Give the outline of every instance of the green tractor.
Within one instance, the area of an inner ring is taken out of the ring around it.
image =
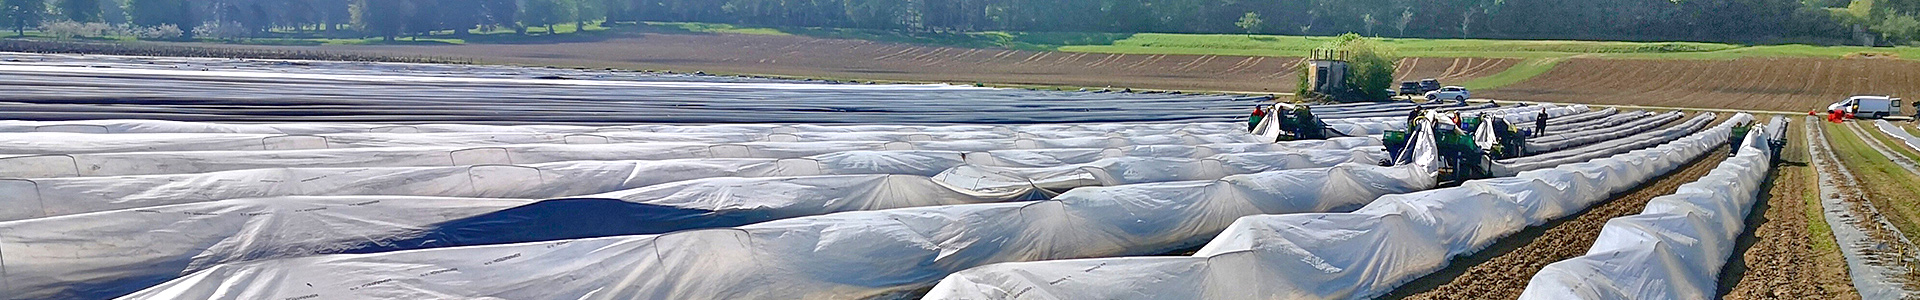
[[[1262,118],[1261,123],[1252,130],[1253,134],[1271,137],[1275,141],[1312,140],[1326,139],[1332,137],[1348,135],[1333,129],[1313,114],[1307,105],[1283,104],[1274,104],[1272,109],[1268,111],[1266,117]]]
[[[1411,132],[1418,132],[1418,126],[1432,126],[1435,144],[1438,148],[1439,160],[1442,165],[1438,179],[1443,182],[1454,182],[1491,177],[1492,160],[1519,156],[1524,152],[1525,136],[1508,123],[1498,118],[1482,117],[1462,118],[1457,127],[1452,121],[1452,116],[1435,113],[1431,113],[1412,122],[1407,131],[1386,131],[1383,141],[1389,152],[1399,157],[1408,150]]]

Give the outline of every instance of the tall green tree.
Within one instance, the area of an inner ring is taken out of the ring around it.
[[[128,0],[126,8],[132,23],[136,25],[145,26],[175,25],[184,29],[189,29],[201,23],[196,17],[192,4],[185,0]]]
[[[522,22],[527,26],[545,26],[549,35],[556,31],[554,25],[558,23],[574,21],[577,14],[577,8],[573,0],[525,0],[520,14]]]
[[[13,28],[16,36],[24,36],[24,29],[30,25],[36,25],[40,22],[40,18],[47,12],[46,2],[43,0],[5,0],[0,2],[0,16],[4,16],[8,22]]]
[[[1250,37],[1256,32],[1260,30],[1264,22],[1261,18],[1260,15],[1254,12],[1248,12],[1241,17],[1235,25],[1241,28]]]
[[[350,6],[353,26],[362,32],[381,37],[387,41],[393,41],[398,36],[406,32],[406,18],[413,15],[413,1],[395,0],[354,0]]]
[[[61,16],[69,20],[77,22],[102,22],[102,15],[101,2],[98,0],[60,0],[58,7]]]

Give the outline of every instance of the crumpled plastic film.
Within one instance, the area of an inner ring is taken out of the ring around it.
[[[1491,172],[1498,177],[1512,176],[1521,172],[1586,161],[1625,152],[1659,145],[1688,136],[1710,125],[1716,117],[1715,113],[1706,112],[1678,126],[1646,132],[1630,136],[1559,151],[1517,158],[1496,161],[1492,163]],[[1729,122],[1721,126],[1731,126]]]
[[[1177,181],[1210,180],[1232,175],[1301,168],[1328,167],[1349,163],[1376,163],[1386,159],[1386,153],[1383,147],[1364,147],[1347,150],[1302,150],[1270,152],[1220,154],[1200,159],[1160,156],[1107,158],[1088,163],[1049,167],[1017,168],[962,165],[945,171],[934,178],[958,189],[984,191],[1017,188],[1037,187],[1052,191],[1064,191],[1079,187]],[[986,178],[992,178],[1000,180],[981,180]]]
[[[1619,114],[1619,108],[1610,107],[1605,109],[1558,117],[1550,118],[1548,123],[1550,128],[1554,126],[1563,126],[1585,122],[1600,119],[1604,119]]]
[[[37,178],[72,176],[106,176],[196,173],[251,169],[291,167],[412,167],[484,164],[528,164],[567,161],[600,160],[652,160],[710,158],[797,158],[845,151],[868,150],[904,150],[975,151],[1012,148],[1012,140],[1000,141],[861,142],[849,141],[827,142],[760,142],[725,144],[689,143],[649,143],[582,145],[542,144],[477,147],[402,147],[269,151],[204,151],[104,153],[62,155],[0,155],[0,177]],[[1085,149],[1049,149],[1042,149],[994,151],[1030,156],[1056,155]],[[1112,138],[1098,137],[1097,144],[1112,145]],[[1027,166],[1026,162],[1009,162],[1008,165]],[[1120,146],[1129,150],[1141,145]],[[1097,157],[1076,162],[1093,161]]]
[[[395,125],[329,123],[237,124],[148,120],[27,121],[0,120],[0,132],[59,132],[82,133],[225,133],[308,135],[343,133],[454,133],[458,132],[489,133],[540,133],[559,134],[627,132],[698,133],[750,133],[763,135],[776,133],[905,131],[922,132],[996,132],[1010,134],[1017,132],[1029,132],[1040,133],[1064,131],[1091,131],[1110,132],[1179,130],[1191,134],[1221,134],[1245,132],[1245,123],[1113,123],[1089,125],[954,125],[932,126],[884,125],[791,125],[769,124],[590,126],[546,125],[481,125],[447,124]]]
[[[1637,134],[1655,129],[1682,118],[1685,114],[1677,111],[1671,113],[1633,120],[1633,121],[1614,126],[1588,129],[1580,132],[1573,132],[1529,139],[1527,143],[1527,151],[1543,153],[1561,150]]]
[[[544,299],[595,297],[662,299],[832,299],[899,296],[913,293],[951,272],[997,262],[1159,253],[1199,244],[1238,217],[1252,214],[1332,211],[1358,206],[1380,195],[1431,188],[1435,165],[1429,163],[1394,167],[1358,164],[1230,176],[1220,180],[1172,182],[1075,189],[1048,201],[938,206],[840,213],[788,219],[729,228],[577,240],[348,255],[333,255],[221,265],[194,273],[132,295],[126,299],[186,298],[381,297],[539,298]],[[1435,152],[1430,142],[1416,149]]]
[[[1751,130],[1736,156],[1725,161],[1699,180],[1683,185],[1674,194],[1651,199],[1641,214],[1609,220],[1590,250],[1585,255],[1549,264],[1532,277],[1520,299],[1710,299],[1716,297],[1717,279],[1735,248],[1736,240],[1745,228],[1746,220],[1772,167],[1772,152],[1766,138],[1786,129],[1785,117],[1776,116],[1767,127]]]
[[[433,167],[353,168],[289,168],[241,170],[207,173],[132,176],[23,179],[37,183],[31,186],[0,186],[0,194],[41,196],[43,206],[0,206],[0,221],[216,200],[290,196],[385,195],[541,199],[602,193],[679,181],[715,177],[761,177],[868,174],[896,174],[930,176],[963,163],[958,153],[933,151],[849,151],[796,159],[694,159],[651,161],[586,161],[517,165],[484,165]]]
[[[1908,147],[1920,152],[1920,138],[1916,137],[1899,126],[1885,120],[1875,120],[1876,127],[1882,132],[1888,135],[1896,138],[1900,140]]]
[[[1681,167],[1727,141],[1732,128],[1723,125],[1661,146],[1593,161],[1522,173],[1515,177],[1468,181],[1459,187],[1385,196],[1352,213],[1310,213],[1243,217],[1191,257],[1128,257],[994,264],[948,275],[924,299],[1361,299],[1381,295],[1402,284],[1445,267],[1451,257],[1471,254],[1510,234],[1573,213]],[[1752,119],[1748,114],[1735,115],[1733,122]]]
[[[1654,115],[1653,113],[1645,111],[1633,111],[1585,121],[1559,124],[1549,124],[1547,133],[1549,136],[1567,133],[1577,133],[1594,129],[1611,127]]]

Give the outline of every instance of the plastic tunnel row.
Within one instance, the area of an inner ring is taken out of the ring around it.
[[[1136,93],[1054,92],[947,85],[825,84],[796,81],[600,80],[570,80],[531,78],[498,78],[396,74],[314,74],[292,67],[264,71],[101,68],[0,64],[11,106],[0,113],[0,119],[55,120],[146,118],[216,122],[440,122],[518,124],[730,123],[805,122],[858,123],[970,123],[983,124],[1057,122],[1086,123],[1160,121],[1227,122],[1235,118],[1220,111],[1243,109],[1270,98],[1227,95]],[[355,90],[349,98],[337,92],[344,87]],[[125,98],[127,94],[141,95],[137,102]]]
[[[1564,116],[1549,119],[1549,127],[1551,130],[1555,126],[1565,126],[1587,122],[1594,120],[1607,118],[1619,114],[1619,108],[1610,107],[1605,109]]]
[[[1521,173],[1514,177],[1469,181],[1457,187],[1385,196],[1352,213],[1266,215],[1241,218],[1191,257],[1135,257],[996,264],[960,272],[944,279],[925,299],[1359,299],[1383,294],[1404,283],[1444,267],[1452,257],[1473,253],[1508,235],[1578,211],[1680,167],[1726,142],[1732,132],[1732,124],[1752,119],[1750,115],[1741,114],[1713,128],[1661,146],[1592,161]]]
[[[1230,142],[1240,138],[1229,135],[1201,138],[1193,136],[1162,135],[1125,138],[939,141],[911,142],[758,142],[719,144],[679,142],[581,145],[547,144],[510,145],[487,147],[399,147],[264,151],[209,151],[104,153],[57,155],[0,155],[0,177],[29,178],[171,174],[283,167],[374,167],[447,166],[493,164],[523,164],[591,160],[653,160],[703,158],[793,158],[847,151],[870,150],[911,150],[986,153],[965,157],[972,163],[994,166],[1025,166],[1028,161],[1082,157],[1081,162],[1131,151],[1153,151],[1159,148],[1222,152],[1268,149],[1270,145]],[[1211,140],[1223,140],[1231,143],[1215,143]]]
[[[186,151],[299,150],[353,148],[446,146],[494,146],[528,144],[603,144],[661,142],[715,143],[856,141],[911,142],[985,140],[1027,140],[1013,147],[1041,147],[1049,145],[1096,145],[1099,139],[1109,139],[1111,145],[1128,143],[1127,136],[1177,136],[1215,143],[1250,142],[1254,139],[1244,134],[1223,133],[1198,135],[1156,130],[1128,130],[1112,132],[1074,131],[1035,133],[953,132],[920,133],[916,132],[838,132],[761,134],[757,133],[685,133],[617,132],[559,134],[535,133],[357,133],[306,135],[239,134],[86,134],[64,133],[0,133],[0,154],[72,154],[128,152]]]
[[[680,181],[720,177],[769,177],[882,174],[934,177],[944,185],[972,194],[1004,194],[1009,189],[1043,193],[1085,186],[1167,181],[1215,179],[1229,175],[1309,167],[1328,167],[1342,163],[1366,163],[1384,160],[1384,151],[1378,146],[1367,145],[1363,139],[1351,139],[1353,149],[1283,149],[1193,157],[1184,152],[1130,151],[1089,162],[1049,167],[1012,168],[969,165],[960,153],[921,151],[846,151],[795,159],[693,159],[650,161],[581,161],[523,165],[493,165],[430,167],[253,169],[207,173],[108,177],[0,179],[0,194],[19,196],[0,198],[0,221],[215,200],[291,196],[382,195],[504,198],[553,198],[601,193]],[[1274,149],[1303,144],[1332,144],[1324,141],[1275,144]],[[1059,160],[1031,164],[1046,165]],[[1047,191],[1031,191],[1036,186]]]
[[[1787,124],[1785,117],[1775,117],[1767,127],[1750,131],[1734,157],[1723,162],[1702,179],[1679,187],[1675,194],[1651,199],[1641,214],[1613,219],[1607,222],[1593,246],[1585,255],[1547,265],[1532,278],[1520,299],[1707,299],[1716,297],[1717,278],[1735,249],[1736,238],[1745,230],[1746,220],[1771,169],[1773,154],[1768,141],[1783,138]]]
[[[912,294],[952,272],[989,263],[1156,253],[1197,245],[1238,217],[1252,214],[1336,211],[1356,207],[1381,195],[1427,189],[1433,185],[1434,149],[1429,141],[1422,143],[1427,163],[1389,167],[1365,164],[1273,171],[1205,180],[1079,188],[1045,201],[936,206],[849,212],[787,219],[730,228],[684,231],[660,235],[642,235],[350,255],[332,255],[220,264],[131,295],[129,299],[170,298],[205,298],[368,297],[393,298],[433,297],[566,298],[597,297],[667,299],[801,299],[852,298]]]
[[[113,297],[212,263],[349,252],[356,253],[635,234],[747,224],[782,218],[848,211],[1019,200],[1044,191],[1035,188],[990,190],[954,188],[979,183],[964,175],[942,174],[936,178],[911,175],[884,175],[893,172],[936,173],[935,166],[951,165],[966,168],[958,157],[884,151],[880,152],[841,152],[819,157],[817,166],[807,166],[800,160],[737,159],[648,162],[577,162],[538,165],[418,168],[248,170],[218,173],[110,178],[75,178],[16,181],[15,191],[50,198],[8,206],[8,215],[44,214],[58,217],[0,223],[0,259],[13,271],[3,279],[24,298]],[[1212,180],[1233,174],[1376,162],[1383,156],[1375,139],[1343,139],[1265,144],[1268,151],[1217,155],[1205,159],[1117,157],[1059,169],[1121,170],[1122,176],[1176,177]],[[987,174],[997,180],[1038,180],[1057,190],[1104,182],[1078,180],[1081,173],[1060,173],[1010,168]],[[600,194],[548,200],[433,198],[407,196],[462,196],[481,187],[500,193],[542,193],[566,195],[629,188]],[[401,211],[363,210],[360,206],[413,205],[405,202],[458,203],[471,200],[476,207]],[[244,196],[267,197],[306,192],[321,194],[381,193],[387,196],[289,197],[225,200]],[[192,232],[155,245],[150,232]],[[881,174],[875,175],[797,176],[822,171]],[[1127,175],[1127,170],[1152,170],[1172,173]],[[82,201],[60,197],[89,198],[111,195],[123,197]],[[1317,147],[1350,147],[1346,150],[1299,150]],[[780,177],[747,178],[714,176],[776,175]],[[359,225],[352,229],[313,229]]]
[[[1610,127],[1647,117],[1654,115],[1652,113],[1644,111],[1633,111],[1633,112],[1611,115],[1601,118],[1584,121],[1555,124],[1550,123],[1546,134],[1550,135],[1579,132],[1599,128]]]
[[[1019,133],[1044,134],[1050,132],[1073,131],[1088,131],[1109,132],[1131,130],[1181,131],[1192,134],[1216,134],[1244,132],[1245,127],[1232,123],[1187,123],[1173,124],[1151,123],[1114,123],[1069,125],[1049,124],[1027,125],[957,125],[935,126],[882,125],[736,124],[714,125],[646,125],[610,126],[433,124],[399,125],[329,123],[239,124],[143,120],[29,121],[0,120],[0,132],[137,133],[234,133],[308,135],[350,133],[447,133],[470,132],[567,134],[576,133],[627,132],[702,133],[750,133],[767,134],[813,132],[983,132],[1008,134]]]
[[[1709,126],[1716,117],[1715,113],[1707,112],[1677,126],[1644,132],[1629,136],[1553,152],[1503,160],[1494,161],[1490,169],[1495,176],[1511,176],[1522,172],[1552,167],[1570,163],[1581,162],[1663,144],[1685,137]]]
[[[1616,139],[1648,131],[1678,120],[1686,115],[1677,111],[1650,117],[1635,119],[1630,122],[1608,127],[1590,128],[1584,131],[1566,133],[1534,138],[1527,141],[1527,151],[1541,153],[1557,151],[1598,142]]]
[[[1381,135],[1390,130],[1406,130],[1408,118],[1403,113],[1390,117],[1338,119],[1322,119],[1323,123],[1333,130],[1352,136],[1372,136]],[[1470,114],[1484,113],[1493,116],[1505,118],[1510,122],[1521,123],[1534,121],[1542,108],[1546,108],[1550,117],[1566,116],[1589,111],[1590,109],[1583,105],[1563,106],[1544,105],[1540,106],[1514,106],[1477,111]],[[1267,117],[1265,123],[1254,133],[1269,140],[1277,139],[1281,133],[1279,129],[1283,127],[1276,124],[1281,118]]]

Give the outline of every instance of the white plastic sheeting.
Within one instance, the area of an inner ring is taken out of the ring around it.
[[[1635,135],[1550,153],[1496,161],[1492,163],[1491,172],[1498,177],[1512,176],[1521,172],[1586,161],[1662,144],[1685,137],[1707,127],[1718,116],[1710,112],[1705,112],[1686,122],[1676,126],[1642,133]]]
[[[1090,186],[1107,186],[1144,183],[1219,179],[1231,175],[1304,168],[1329,167],[1350,163],[1368,164],[1382,161],[1387,158],[1385,149],[1377,145],[1346,150],[1308,150],[1223,154],[1200,159],[1169,157],[1135,157],[1109,158],[1087,163],[1051,167],[1017,168],[964,165],[944,171],[934,178],[951,187],[980,192],[1037,188],[1055,192]]]
[[[959,272],[943,280],[925,299],[1363,299],[1382,294],[1404,283],[1445,267],[1451,257],[1473,253],[1514,232],[1571,214],[1676,169],[1725,142],[1731,133],[1731,124],[1722,125],[1668,144],[1599,160],[1522,173],[1515,177],[1470,181],[1458,187],[1383,197],[1352,213],[1269,215],[1243,217],[1191,257],[1135,257],[996,264]],[[1739,114],[1730,123],[1751,119],[1751,115]]]
[[[686,180],[716,177],[759,177],[868,174],[895,174],[929,176],[965,163],[959,153],[934,151],[848,151],[797,159],[700,159],[649,161],[585,161],[519,165],[485,165],[440,167],[352,168],[301,168],[255,169],[193,174],[25,179],[0,179],[0,195],[15,195],[0,198],[0,221],[4,221],[153,206],[232,199],[293,196],[381,195],[543,199],[602,193]]]
[[[1590,250],[1585,255],[1547,265],[1531,279],[1520,299],[1711,299],[1716,297],[1717,279],[1735,248],[1736,239],[1745,229],[1745,222],[1772,166],[1772,153],[1767,142],[1769,136],[1786,128],[1784,117],[1775,117],[1770,126],[1750,131],[1736,156],[1723,162],[1702,179],[1680,186],[1675,194],[1651,199],[1641,214],[1609,220]]]
[[[1899,126],[1885,120],[1875,120],[1876,127],[1882,132],[1888,135],[1896,138],[1900,140],[1908,147],[1920,152],[1920,138],[1916,137]]]
[[[1546,153],[1619,138],[1637,134],[1655,129],[1684,117],[1685,113],[1677,111],[1650,117],[1635,119],[1630,122],[1604,127],[1588,128],[1580,132],[1570,132],[1543,137],[1534,138],[1527,141],[1527,151],[1531,153]]]
[[[1327,119],[1322,120],[1328,127],[1345,134],[1353,136],[1372,136],[1381,135],[1390,130],[1405,130],[1407,119],[1403,114],[1398,116],[1369,118]],[[1591,109],[1584,105],[1561,106],[1549,105],[1540,106],[1514,106],[1469,113],[1468,115],[1486,114],[1504,118],[1516,124],[1533,121],[1542,108],[1547,108],[1550,117],[1566,116],[1586,112]],[[1273,114],[1284,113],[1280,110],[1275,110],[1253,131],[1254,135],[1262,137],[1267,141],[1277,140],[1281,133],[1279,121]]]
[[[720,143],[855,141],[909,142],[1029,139],[1032,146],[1043,146],[1049,143],[1074,144],[1112,144],[1101,139],[1126,136],[1135,132],[1099,132],[1075,131],[1049,133],[1045,136],[1023,133],[967,132],[840,132],[759,134],[751,133],[684,133],[616,132],[560,134],[532,133],[353,133],[310,135],[238,134],[184,134],[178,133],[144,134],[6,133],[0,133],[0,154],[71,154],[125,152],[278,150],[327,149],[350,148],[445,146],[492,146],[526,144],[603,144],[661,142]],[[1138,133],[1145,136],[1162,135],[1159,140],[1138,140],[1145,143],[1181,143],[1183,139],[1213,143],[1245,143],[1256,139],[1244,134],[1190,135],[1161,131]]]
[[[784,218],[836,212],[995,202],[1020,199],[1030,191],[1005,191],[995,194],[951,190],[926,177],[906,175],[838,175],[820,176],[745,178],[723,177],[676,182],[607,193],[541,201],[531,200],[428,199],[404,196],[343,196],[229,200],[159,206],[0,223],[0,262],[7,264],[6,286],[17,299],[60,298],[98,298],[94,290],[116,290],[123,293],[142,287],[128,282],[156,282],[214,264],[346,252],[368,252],[539,241],[613,235],[652,234],[688,229],[733,226]],[[372,205],[390,202],[408,210],[421,200],[449,208],[425,209],[433,215],[337,208],[328,204]],[[351,230],[335,231],[337,226],[356,226]]]
[[[1654,115],[1653,113],[1645,111],[1635,111],[1631,112],[1612,115],[1607,117],[1585,121],[1548,126],[1547,136],[1572,133],[1579,133],[1585,131],[1616,126],[1622,124]]]
[[[24,121],[0,120],[0,132],[136,133],[238,133],[304,135],[347,133],[442,133],[469,132],[566,134],[628,131],[682,133],[762,133],[839,132],[983,132],[1040,134],[1064,131],[1095,131],[1112,132],[1133,130],[1175,131],[1193,134],[1220,134],[1246,131],[1243,123],[1139,124],[1117,123],[1066,125],[961,125],[939,126],[877,125],[854,125],[832,126],[798,124],[790,125],[768,124],[683,125],[581,126],[549,125],[531,125],[403,124],[296,123],[288,124],[236,124],[150,120]]]
[[[953,271],[998,262],[1155,253],[1196,245],[1237,217],[1252,214],[1328,211],[1357,206],[1380,195],[1431,188],[1434,148],[1427,142],[1419,144],[1427,163],[1394,167],[1355,164],[1230,176],[1219,180],[1157,183],[1075,189],[1048,201],[944,206],[853,212],[781,220],[731,228],[648,235],[352,255],[335,255],[218,265],[134,294],[126,299],[276,299],[292,297],[343,298],[449,298],[565,299],[570,298],[721,299],[835,299],[909,295]]]
[[[1142,143],[1167,143],[1171,146],[1190,145],[1210,146],[1205,140],[1185,139],[1179,136],[1129,138],[1105,137],[1071,139],[896,142],[759,142],[720,144],[698,143],[649,143],[582,145],[541,144],[482,147],[400,147],[267,151],[208,151],[102,153],[59,155],[0,155],[0,177],[31,178],[171,174],[286,167],[407,167],[497,164],[523,164],[591,160],[653,160],[707,158],[795,158],[845,151],[872,150],[933,150],[970,152],[967,161],[974,164],[1017,166],[1048,165],[1051,160],[1066,160],[1070,163],[1089,162],[1108,154],[1159,149],[1158,145],[1123,145]],[[1202,147],[1227,150],[1246,148],[1241,146]],[[1119,147],[1112,152],[1101,148]]]
[[[1599,119],[1607,118],[1619,114],[1619,108],[1610,107],[1605,109],[1554,118],[1550,118],[1549,123],[1549,127],[1556,126],[1562,126],[1581,123]]]

